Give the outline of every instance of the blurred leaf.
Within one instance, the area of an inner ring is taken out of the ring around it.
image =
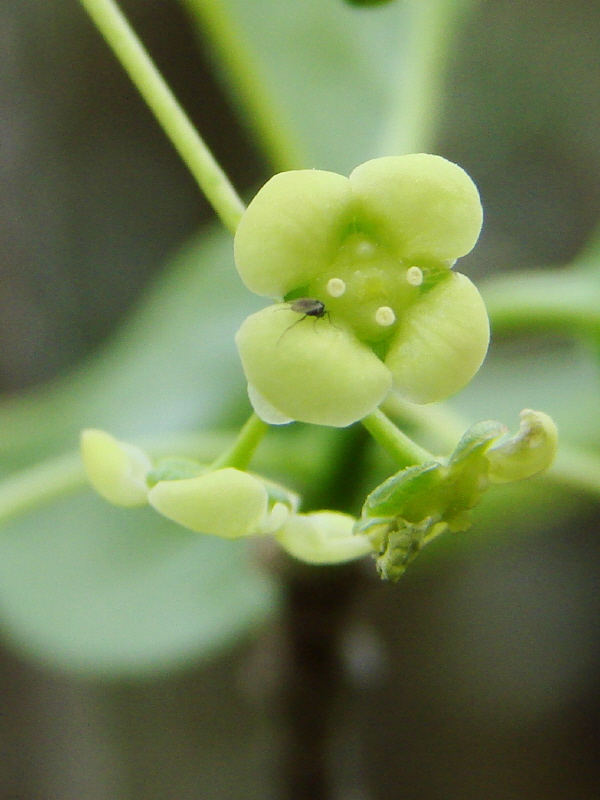
[[[86,493],[45,507],[5,527],[0,538],[0,611],[13,639],[29,652],[55,665],[97,672],[158,669],[179,660],[210,653],[259,619],[270,606],[274,594],[269,583],[250,569],[244,545],[187,533],[150,510],[123,512]],[[129,325],[73,376],[22,400],[12,400],[0,410],[0,446],[6,465],[28,461],[77,443],[80,427],[103,427],[126,439],[213,423],[245,400],[244,381],[232,338],[240,321],[261,302],[242,287],[232,264],[230,236],[220,232],[201,235],[184,248]]]
[[[0,406],[0,463],[11,469],[76,445],[81,427],[99,427],[125,439],[166,431],[183,430],[220,421],[243,403],[250,410],[245,397],[245,383],[233,339],[235,332],[247,314],[262,306],[261,301],[242,286],[233,265],[231,237],[222,230],[203,231],[182,249],[155,284],[130,322],[115,334],[110,342],[72,374],[23,396],[5,401]],[[227,402],[222,401],[225,386]]]
[[[469,420],[494,418],[514,429],[520,410],[530,408],[548,413],[558,425],[560,440],[569,440],[591,446],[595,443],[600,444],[600,416],[598,412],[598,398],[600,390],[600,376],[588,349],[577,342],[572,343],[524,337],[516,340],[498,342],[492,348],[483,366],[471,383],[455,398],[448,403]]]
[[[373,6],[383,4],[394,0],[344,0],[352,5],[361,6]]]
[[[178,663],[206,656],[231,642],[275,606],[272,583],[251,567],[245,544],[188,532],[147,508],[129,512],[111,506],[88,492],[56,503],[7,526],[0,537],[0,613],[6,633],[19,649],[51,666],[97,676],[164,672]]]
[[[238,101],[262,140],[268,142],[280,169],[316,167],[348,174],[356,165],[380,154],[384,125],[397,101],[398,88],[402,83],[401,72],[409,66],[409,54],[405,45],[410,31],[410,3],[393,3],[367,12],[349,6],[339,0],[225,0],[184,0],[201,32],[209,34]]]

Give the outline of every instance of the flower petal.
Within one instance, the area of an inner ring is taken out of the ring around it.
[[[352,333],[335,325],[328,318],[316,319],[308,317],[304,319],[286,305],[273,305],[247,318],[235,336],[243,367],[248,381],[268,403],[283,415],[299,421],[336,427],[345,427],[359,420],[375,409],[390,390],[392,381],[389,370],[368,347],[360,343]]]
[[[291,417],[283,414],[268,402],[252,384],[248,384],[247,391],[250,402],[256,414],[266,423],[272,425],[283,425],[288,424],[294,421]]]
[[[240,222],[235,237],[235,260],[240,275],[246,287],[257,294],[281,299],[290,292],[304,286],[328,268],[340,244],[340,237],[350,221],[350,205],[352,195],[348,179],[335,173],[316,170],[297,170],[277,174],[264,185],[249,205]]]
[[[109,502],[122,507],[136,507],[146,504],[148,489],[145,478],[152,466],[150,459],[140,448],[120,441],[105,431],[94,429],[85,429],[81,435],[81,453],[87,477],[96,491]]]
[[[428,292],[407,311],[385,360],[394,377],[394,385],[405,398],[416,403],[429,403],[444,399],[463,388],[477,372],[486,354],[489,340],[489,323],[483,299],[471,281],[462,274],[450,272],[444,280]]]
[[[196,532],[214,535],[232,539],[255,533],[259,527],[267,511],[268,501],[267,490],[260,481],[246,473],[233,468],[224,468],[195,478],[159,482],[148,492],[148,500],[155,509],[168,518]]]
[[[281,546],[295,558],[313,564],[330,564],[347,562],[363,556],[374,550],[368,536],[353,533],[355,519],[341,512],[321,511],[304,515],[296,515],[290,518],[275,535]]]
[[[468,253],[474,247],[481,229],[483,214],[478,192],[473,182],[461,167],[439,156],[426,153],[378,158],[366,162],[355,169],[349,179],[360,207],[375,234],[388,243],[398,256],[406,260],[433,259],[441,261],[452,261]]]

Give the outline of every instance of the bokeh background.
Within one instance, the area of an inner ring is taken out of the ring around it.
[[[347,671],[329,754],[336,800],[589,800],[600,794],[600,548],[596,509],[589,499],[541,489],[536,509],[516,517],[510,504],[499,503],[469,538],[423,554],[397,586],[367,579],[340,640]],[[103,347],[143,302],[175,250],[211,220],[211,212],[155,122],[75,0],[0,0],[0,389],[8,397],[31,391],[82,363],[104,358]],[[273,706],[282,655],[280,628],[276,618],[208,660],[138,678],[85,679],[26,655],[8,636],[0,655],[0,798],[11,800],[253,800],[278,797],[274,779],[280,730]],[[483,0],[461,34],[451,64],[436,151],[463,165],[480,187],[487,216],[482,241],[461,268],[478,281],[503,271],[568,265],[590,238],[600,219],[600,4],[589,0]],[[247,196],[270,175],[270,167],[192,19],[175,0],[126,0],[122,5],[177,94],[237,186]],[[526,398],[509,398],[505,406],[543,405],[557,386],[535,371],[550,347],[545,340],[497,340],[493,353],[532,385]],[[571,343],[552,337],[551,347],[565,376],[557,406],[570,404],[576,422],[579,379],[590,385],[597,379],[588,363],[569,372],[580,356]],[[307,37],[307,54],[319,46],[313,31],[298,31]],[[486,405],[475,386],[468,403]],[[260,24],[261,0],[245,0],[254,10]],[[543,513],[545,490],[550,513]]]

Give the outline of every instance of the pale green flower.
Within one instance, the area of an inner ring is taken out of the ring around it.
[[[225,468],[193,478],[171,481],[160,481],[148,492],[148,501],[155,509],[168,518],[196,532],[215,535],[230,539],[237,538],[256,532],[267,514],[268,506],[268,494],[266,488],[257,478],[233,468]]]
[[[330,564],[341,563],[356,559],[372,552],[373,547],[368,536],[352,533],[356,521],[352,516],[335,511],[319,511],[314,513],[293,515],[275,534],[277,540],[286,551],[297,559],[314,564]]]
[[[277,174],[259,191],[242,218],[235,237],[236,265],[247,288],[281,302],[247,318],[236,337],[253,407],[265,421],[275,423],[296,420],[339,427],[347,426],[373,411],[393,387],[414,403],[439,401],[463,387],[477,371],[485,355],[489,337],[487,314],[479,292],[465,276],[450,271],[455,260],[473,249],[481,227],[482,211],[476,187],[461,168],[438,156],[421,154],[370,160],[353,171],[349,178],[315,169]]]
[[[164,459],[155,466],[141,448],[118,440],[104,431],[88,429],[81,434],[81,449],[85,470],[91,484],[102,497],[118,506],[132,507],[150,504],[162,515],[193,531],[231,539],[249,535],[271,533],[280,528],[297,509],[299,502],[298,496],[281,486],[231,467],[211,471],[190,459]]]
[[[81,453],[87,477],[96,491],[109,502],[117,506],[132,507],[144,505],[147,501],[147,493],[146,476],[152,465],[148,456],[138,447],[118,440],[104,431],[95,429],[85,429],[81,435]]]

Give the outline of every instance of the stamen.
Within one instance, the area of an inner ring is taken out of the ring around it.
[[[345,293],[346,289],[346,284],[342,279],[338,278],[333,278],[328,281],[327,286],[327,291],[331,296],[336,298],[341,296]]]
[[[396,320],[396,316],[392,308],[385,306],[381,306],[377,311],[375,315],[375,319],[376,323],[382,326],[387,327],[392,325]]]
[[[407,271],[406,275],[406,279],[409,284],[413,286],[420,286],[423,282],[424,277],[422,271],[419,267],[415,266],[411,266]]]

